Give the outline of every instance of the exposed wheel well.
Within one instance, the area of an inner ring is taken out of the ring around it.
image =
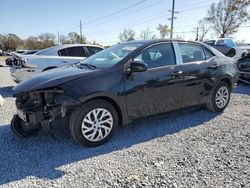
[[[51,69],[58,68],[54,66],[55,67],[48,67],[43,70],[44,71],[46,71]]]
[[[106,101],[112,104],[115,108],[117,112],[119,120],[119,121],[122,125],[123,119],[123,118],[121,110],[118,104],[112,99],[108,97],[94,97],[96,98],[92,98],[87,101],[89,101],[97,99],[101,99]]]
[[[223,81],[227,83],[230,87],[232,90],[232,83],[230,79],[228,78],[224,78],[219,81]]]

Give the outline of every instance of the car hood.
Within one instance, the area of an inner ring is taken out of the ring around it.
[[[79,78],[86,75],[91,74],[97,71],[98,70],[93,70],[85,68],[80,69],[75,66],[71,67],[66,67],[54,69],[41,73],[29,79],[22,82],[13,88],[14,95],[23,92],[27,92],[42,89],[48,88],[55,87],[68,82]]]

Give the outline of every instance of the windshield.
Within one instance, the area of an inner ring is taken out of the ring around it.
[[[94,55],[89,57],[80,63],[81,64],[88,64],[93,66],[97,68],[108,68],[118,63],[131,53],[133,51],[142,45],[144,44],[140,43],[125,43],[123,44],[119,44],[104,50]]]

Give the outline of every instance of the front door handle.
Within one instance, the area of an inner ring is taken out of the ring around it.
[[[209,65],[208,69],[213,70],[215,70],[221,66],[217,64],[214,64],[210,66]]]
[[[181,76],[183,73],[183,71],[176,71],[172,73],[170,73],[171,76],[176,78],[177,77]]]

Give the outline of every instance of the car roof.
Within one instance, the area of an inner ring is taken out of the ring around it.
[[[58,50],[70,47],[76,47],[80,46],[89,47],[96,47],[103,48],[101,46],[88,44],[63,44],[65,45],[54,46],[50,48],[55,48],[53,49]]]
[[[57,54],[57,51],[67,48],[74,47],[96,47],[104,49],[103,48],[103,47],[97,45],[85,44],[64,44],[66,45],[53,46],[49,48],[44,49],[38,52],[37,55],[41,55],[43,54],[48,55],[45,53],[49,52],[49,54]]]
[[[148,45],[156,43],[167,42],[188,42],[192,43],[203,44],[202,42],[196,41],[187,40],[175,39],[154,39],[150,40],[136,40],[124,42],[121,43],[136,44],[138,43]]]

